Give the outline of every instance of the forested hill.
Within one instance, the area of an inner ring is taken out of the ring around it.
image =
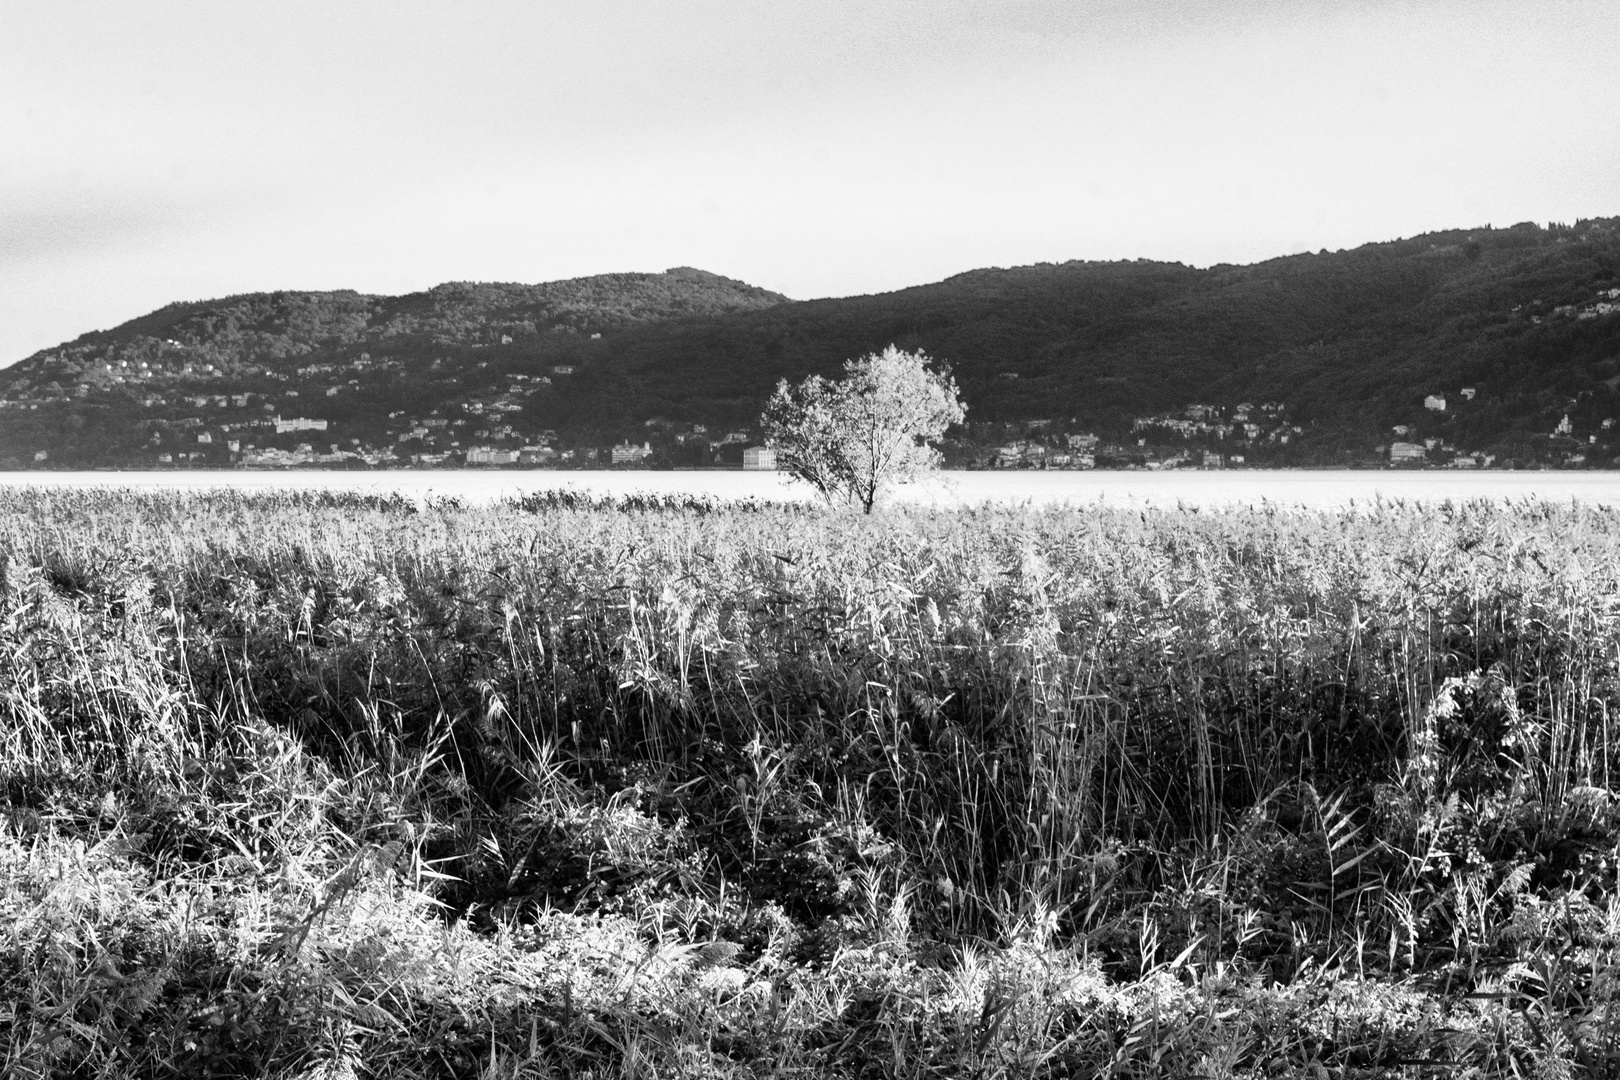
[[[1425,395],[1450,392],[1454,409],[1461,386],[1477,388],[1475,419],[1504,431],[1553,425],[1571,401],[1608,400],[1620,371],[1620,304],[1607,293],[1620,286],[1620,218],[1545,229],[1533,225],[1439,233],[1333,253],[1303,254],[1250,265],[1198,269],[1156,262],[1072,263],[974,271],[934,284],[882,295],[798,303],[712,322],[640,327],[614,339],[593,379],[578,380],[567,408],[630,419],[642,413],[747,418],[777,378],[834,370],[841,359],[891,342],[922,348],[952,364],[975,422],[1076,418],[1081,426],[1117,431],[1131,419],[1201,403],[1282,400],[1299,422],[1387,442],[1390,425],[1420,418]]]
[[[1456,446],[1545,462],[1549,435],[1564,417],[1587,465],[1610,460],[1608,420],[1620,413],[1620,218],[1563,225],[1468,229],[1208,270],[1158,262],[1082,262],[980,270],[890,294],[801,302],[698,270],[612,275],[541,285],[451,284],[401,298],[338,293],[274,293],[170,306],[110,331],[91,333],[0,372],[0,464],[89,465],[140,465],[196,434],[219,433],[175,460],[225,464],[224,441],[254,442],[251,417],[272,413],[328,419],[327,445],[418,450],[425,460],[478,443],[598,447],[666,432],[747,427],[779,378],[834,372],[844,359],[894,343],[949,361],[969,403],[970,436],[994,440],[1035,419],[1125,442],[1137,420],[1202,404],[1229,414],[1239,402],[1281,402],[1297,435],[1249,461],[1340,463],[1373,458],[1398,424]],[[1428,394],[1448,396],[1443,417],[1423,408]],[[705,463],[689,446],[672,462]]]
[[[36,354],[8,374],[45,373],[78,358],[148,356],[173,346],[175,360],[221,364],[229,371],[243,364],[346,351],[349,347],[406,340],[416,347],[491,345],[504,337],[603,332],[676,317],[713,315],[764,308],[786,302],[785,296],[700,270],[677,267],[661,274],[630,273],[608,274],[536,285],[452,282],[418,293],[394,297],[362,294],[352,291],[259,293],[208,301],[175,303],[107,331],[89,333],[64,346]]]

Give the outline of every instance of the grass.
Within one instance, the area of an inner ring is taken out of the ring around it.
[[[1611,712],[1620,701],[1620,515],[1598,508],[1544,504],[1375,507],[1335,514],[999,508],[855,515],[794,506],[544,497],[489,507],[341,495],[153,494],[9,490],[0,499],[0,1071],[8,1076],[560,1077],[1609,1076],[1620,1072],[1615,955],[1620,939]]]

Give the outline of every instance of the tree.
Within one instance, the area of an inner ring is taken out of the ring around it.
[[[939,454],[933,445],[952,424],[960,423],[966,412],[948,368],[934,372],[925,353],[903,351],[891,345],[882,351],[845,363],[846,378],[834,382],[815,375],[794,387],[782,379],[761,417],[768,445],[776,451],[778,466],[814,487],[828,502],[849,501],[870,513],[880,494],[893,484],[906,482],[938,466]]]

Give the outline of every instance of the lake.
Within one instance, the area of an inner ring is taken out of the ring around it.
[[[1178,471],[948,471],[925,484],[899,489],[899,499],[950,506],[983,502],[1050,504],[1065,502],[1157,507],[1258,505],[1326,509],[1396,500],[1425,502],[1532,498],[1620,506],[1620,472],[1507,472],[1238,470],[1218,472]],[[567,490],[596,495],[653,494],[701,494],[723,499],[808,500],[812,492],[777,473],[729,471],[556,471],[310,471],[0,472],[0,485],[11,486],[260,491],[290,488],[399,493],[416,498],[454,495],[475,503],[534,491]]]

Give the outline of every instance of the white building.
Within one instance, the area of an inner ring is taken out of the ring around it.
[[[763,447],[749,447],[744,450],[743,459],[743,468],[747,470],[768,471],[777,469],[774,449]]]
[[[1425,397],[1424,402],[1424,406],[1427,410],[1441,412],[1446,411],[1446,398],[1442,395],[1431,394]]]
[[[519,462],[519,451],[484,447],[473,447],[466,452],[466,464],[471,465],[477,464],[496,465],[513,464]]]
[[[1389,451],[1389,459],[1392,464],[1407,462],[1422,462],[1426,460],[1427,448],[1421,444],[1397,441],[1391,444]]]
[[[637,464],[642,462],[653,454],[649,443],[644,443],[639,447],[627,442],[626,443],[614,446],[611,453],[611,460],[613,464]]]
[[[328,427],[328,421],[324,419],[315,419],[300,417],[284,419],[277,414],[273,419],[277,434],[300,431],[325,431]]]

